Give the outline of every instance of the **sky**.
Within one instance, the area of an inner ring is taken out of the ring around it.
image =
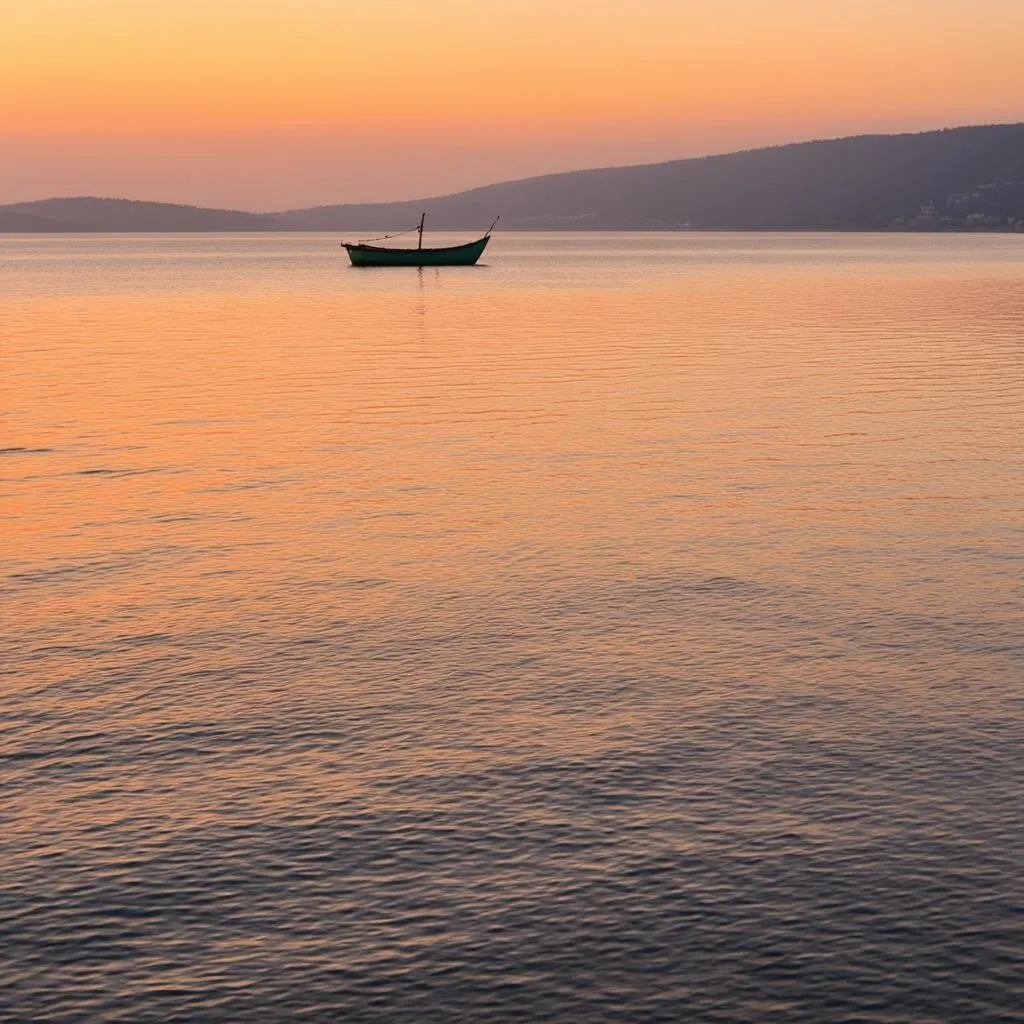
[[[0,204],[59,195],[102,195],[258,210],[420,197],[551,171],[657,161],[816,138],[1024,120],[1024,0],[0,0]]]

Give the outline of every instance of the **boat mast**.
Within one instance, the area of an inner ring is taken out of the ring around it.
[[[422,245],[424,226],[426,213],[424,212],[421,217],[421,220],[418,229],[419,236],[418,249],[422,249]]]

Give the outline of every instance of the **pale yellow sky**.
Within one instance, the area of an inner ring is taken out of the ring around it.
[[[430,194],[549,170],[670,158],[785,141],[871,131],[892,131],[1024,119],[1024,2],[1016,0],[522,0],[122,0],[0,0],[0,202],[62,194],[105,194],[261,209]]]

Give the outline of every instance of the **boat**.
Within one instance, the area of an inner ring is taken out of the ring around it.
[[[483,237],[471,242],[440,248],[423,248],[423,234],[426,214],[424,213],[417,228],[376,239],[341,244],[347,251],[353,265],[358,267],[433,266],[470,266],[476,264],[490,240],[491,234],[499,218],[495,219]],[[379,241],[408,233],[414,230],[418,230],[419,240],[418,248],[400,248],[372,245],[369,241]]]

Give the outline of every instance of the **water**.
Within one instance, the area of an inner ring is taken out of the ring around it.
[[[4,237],[1,247],[3,639],[0,649],[0,1019],[22,1022],[462,1021],[485,1022],[986,1022],[1019,1019],[1014,908],[1018,896],[1024,522],[1024,236],[496,235],[484,268],[416,271],[353,271],[328,235]]]

